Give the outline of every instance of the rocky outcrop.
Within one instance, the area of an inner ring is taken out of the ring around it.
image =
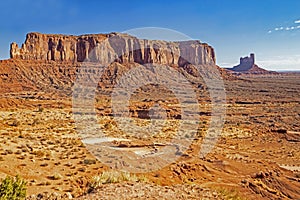
[[[118,33],[102,34],[90,34],[77,36],[69,35],[52,34],[28,33],[25,42],[20,49],[16,43],[11,43],[10,56],[12,59],[53,61],[69,61],[73,62],[94,61],[100,61],[104,62],[116,61],[120,63],[129,63],[134,62],[142,64],[147,63],[155,63],[173,65],[184,66],[189,63],[197,65],[200,64],[215,64],[215,59],[216,61],[214,50],[211,46],[196,40],[179,42],[171,42],[155,40],[138,39],[138,38],[125,34]]]
[[[251,69],[255,64],[255,57],[254,53],[251,53],[249,58],[248,56],[245,57],[241,57],[240,60],[240,64],[236,66],[232,67],[234,68],[228,68],[231,70],[237,72],[245,72],[249,70],[251,70]]]
[[[255,57],[254,53],[251,53],[249,58],[248,56],[245,57],[241,57],[240,60],[240,64],[231,68],[226,68],[236,74],[277,74],[277,72],[265,70],[266,69],[261,68],[257,65],[255,63]]]
[[[20,49],[16,43],[11,43],[10,53],[10,57],[15,59],[30,60],[36,60],[69,61],[83,61],[89,53],[90,49],[97,41],[102,41],[108,36],[104,34],[75,36],[69,35],[51,34],[27,33],[25,42]]]

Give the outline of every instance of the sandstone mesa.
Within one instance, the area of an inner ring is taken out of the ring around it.
[[[185,65],[187,61],[193,64],[215,64],[216,61],[214,49],[210,46],[197,40],[192,41],[172,42],[153,40],[139,39],[130,35],[118,33],[102,34],[89,34],[77,36],[69,35],[32,33],[28,33],[24,45],[23,43],[20,49],[16,43],[11,43],[10,56],[13,59],[52,61],[68,61],[75,62],[109,60],[107,61],[115,60],[121,63],[135,62],[141,64],[148,63],[169,64],[169,65],[173,64],[181,66]]]

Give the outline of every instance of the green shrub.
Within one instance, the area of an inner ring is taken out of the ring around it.
[[[25,199],[26,195],[26,189],[27,191],[26,185],[26,181],[22,179],[18,176],[14,177],[7,176],[4,180],[2,180],[0,187],[0,200],[20,200]]]

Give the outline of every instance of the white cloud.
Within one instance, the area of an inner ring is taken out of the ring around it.
[[[276,31],[292,31],[298,29],[300,29],[300,25],[296,26],[289,26],[285,27],[281,26],[279,27],[275,27],[273,30],[269,30],[268,32],[269,34]],[[296,24],[300,24],[300,19],[293,22]]]
[[[297,24],[300,23],[300,20],[296,20],[296,21],[293,22]]]

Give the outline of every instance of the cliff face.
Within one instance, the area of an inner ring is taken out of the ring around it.
[[[30,33],[28,33],[25,42],[20,49],[16,43],[11,43],[10,55],[12,59],[32,60],[51,61],[70,61],[75,62],[92,61],[109,61],[113,60],[122,63],[134,62],[142,64],[147,63],[153,63],[183,66],[189,63],[196,65],[201,64],[211,64],[215,65],[215,56],[214,49],[209,45],[195,41],[173,42],[139,39],[130,35],[117,33],[103,34],[92,34],[76,36],[69,35]]]
[[[25,42],[20,49],[16,43],[11,43],[10,54],[10,58],[16,58],[24,60],[42,60],[65,61],[83,61],[90,50],[89,47],[92,48],[95,44],[95,43],[106,39],[107,35],[102,34],[92,35],[72,36],[56,34],[49,34],[31,33],[27,33]]]

